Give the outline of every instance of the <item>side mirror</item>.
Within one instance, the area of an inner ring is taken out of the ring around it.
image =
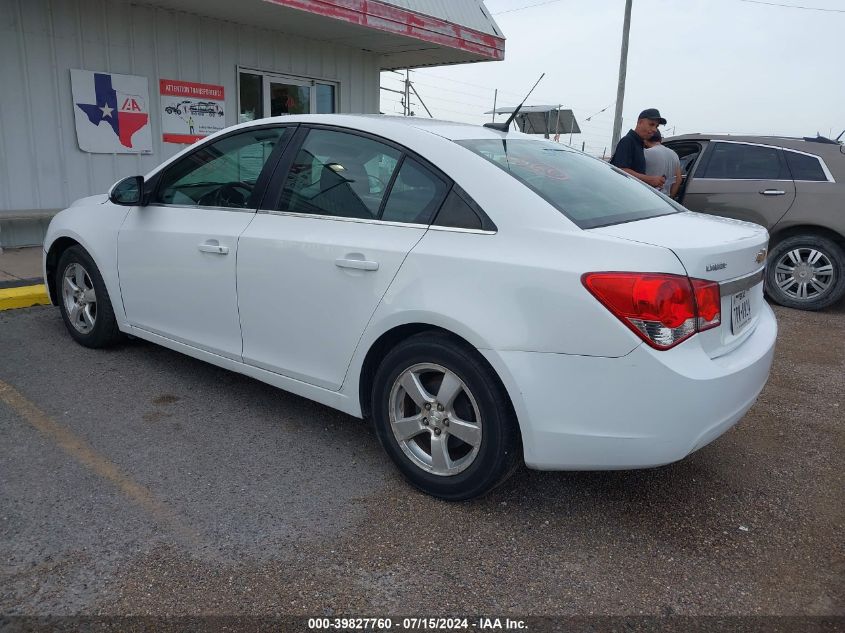
[[[115,204],[125,206],[135,206],[142,205],[144,186],[144,180],[143,176],[135,176],[123,179],[114,184],[109,192],[109,200]]]

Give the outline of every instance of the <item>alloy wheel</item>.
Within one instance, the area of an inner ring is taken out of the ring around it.
[[[477,401],[467,386],[454,372],[440,365],[428,363],[414,365],[403,371],[395,380],[390,392],[389,420],[392,431],[401,449],[414,464],[425,471],[440,476],[452,476],[466,470],[473,462],[478,454],[482,439],[482,422]]]
[[[97,314],[97,300],[95,290],[90,275],[80,263],[70,263],[64,271],[62,279],[62,290],[64,305],[69,321],[75,330],[83,334],[89,333],[95,326]]]
[[[775,262],[775,281],[780,291],[793,300],[802,301],[809,301],[814,300],[825,294],[834,285],[835,277],[833,264],[826,254],[818,249],[807,247],[799,247],[786,252]]]

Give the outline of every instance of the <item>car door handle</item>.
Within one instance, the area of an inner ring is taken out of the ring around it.
[[[335,261],[337,267],[355,269],[369,271],[376,271],[380,267],[378,262],[359,259],[340,258]]]
[[[787,193],[783,190],[767,189],[759,192],[760,194],[770,196],[775,196],[784,195]]]
[[[225,246],[221,246],[217,240],[210,240],[203,243],[198,244],[198,250],[202,252],[224,255],[227,255],[229,252],[229,247]]]

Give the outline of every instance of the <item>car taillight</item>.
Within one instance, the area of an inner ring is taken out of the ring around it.
[[[601,303],[647,343],[656,349],[665,350],[675,346],[698,332],[718,326],[721,322],[721,302],[719,285],[713,282],[669,274],[651,273],[597,272],[583,274],[582,283]]]
[[[720,289],[718,283],[699,279],[691,279],[695,295],[698,316],[697,327],[698,331],[704,331],[721,325],[721,298]]]

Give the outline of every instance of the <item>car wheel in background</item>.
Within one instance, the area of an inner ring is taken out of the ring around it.
[[[488,492],[507,478],[517,466],[520,454],[520,441],[517,423],[511,404],[497,377],[476,351],[446,334],[423,333],[403,341],[386,355],[375,375],[372,408],[376,432],[384,448],[406,478],[424,492],[443,499],[456,501],[476,498]]]
[[[86,347],[99,348],[111,345],[118,341],[122,336],[118,328],[109,297],[100,273],[89,254],[80,246],[73,246],[64,251],[59,260],[56,275],[56,287],[58,291],[58,301],[63,320],[71,336],[78,342]]]
[[[796,235],[785,239],[774,246],[770,252],[766,272],[766,291],[770,298],[778,304],[788,307],[807,310],[817,310],[825,308],[839,300],[845,293],[845,255],[841,247],[829,238],[816,235]]]

